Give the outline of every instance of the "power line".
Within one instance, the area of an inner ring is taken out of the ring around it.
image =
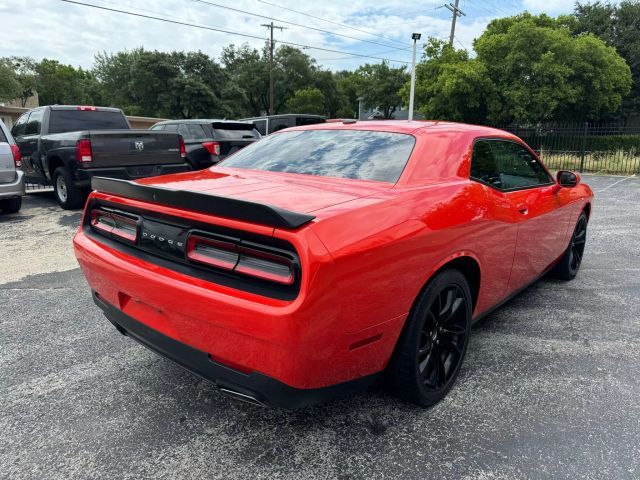
[[[356,31],[387,40],[400,44],[405,45],[404,43],[389,37],[371,32],[366,30],[360,29],[349,25],[334,21],[314,15],[309,13],[296,10],[277,4],[269,2],[265,0],[255,0],[261,3],[279,8],[295,13],[319,20],[335,25],[339,26]]]
[[[394,48],[398,50],[412,51],[408,48],[404,47],[393,47],[395,46],[374,41],[337,33],[326,30],[281,19],[255,13],[211,2],[204,0],[193,0],[191,1],[203,4],[228,10],[273,21],[324,33],[331,35],[382,46],[389,48]]]
[[[194,24],[184,21],[172,20],[164,18],[106,7],[73,0],[59,0],[66,3],[89,7],[143,18],[156,20],[169,23],[196,28],[254,39],[264,41],[264,37],[224,29],[220,28]],[[327,48],[285,41],[279,41],[278,43],[292,46],[304,49],[309,49],[342,54],[351,55],[355,57],[368,58],[392,62],[396,63],[409,64],[410,62],[402,60],[391,59],[387,58]]]

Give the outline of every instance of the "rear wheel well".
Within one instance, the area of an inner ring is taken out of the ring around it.
[[[448,269],[455,269],[461,272],[465,277],[468,283],[472,298],[472,312],[474,310],[478,300],[481,277],[480,267],[476,260],[471,257],[463,256],[464,257],[459,257],[452,260],[443,265],[438,271],[434,273],[434,277],[439,272]]]
[[[53,178],[55,170],[59,167],[64,166],[64,163],[60,157],[55,156],[48,158],[48,167],[49,179],[53,185]]]
[[[587,217],[587,219],[590,219],[591,209],[591,204],[587,202],[583,209]]]

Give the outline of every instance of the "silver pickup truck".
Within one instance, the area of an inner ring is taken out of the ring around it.
[[[19,168],[21,165],[21,158],[19,149],[11,134],[2,121],[0,119],[0,210],[4,213],[14,213],[20,210],[22,202],[22,197],[25,193],[24,173]]]

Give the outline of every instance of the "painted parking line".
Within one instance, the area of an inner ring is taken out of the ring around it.
[[[631,178],[632,178],[636,177],[635,173],[634,175],[629,176],[621,179],[613,183],[602,189],[597,191],[597,193],[600,193],[605,191],[616,185],[625,181]]]

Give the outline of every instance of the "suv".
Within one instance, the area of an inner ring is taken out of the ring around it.
[[[19,168],[21,165],[21,160],[20,151],[11,134],[2,121],[0,119],[0,210],[5,213],[14,213],[20,210],[22,202],[22,197],[25,193],[24,173]]]
[[[278,115],[246,118],[240,120],[252,123],[260,133],[262,135],[267,135],[285,128],[322,123],[326,123],[326,118],[320,115],[304,114],[282,114]]]
[[[184,143],[179,134],[132,129],[122,111],[115,108],[87,106],[67,106],[57,105],[36,108],[23,114],[13,126],[12,133],[20,149],[23,168],[27,182],[54,186],[54,193],[61,207],[67,209],[82,207],[85,194],[89,192],[91,177],[100,176],[131,180],[146,177],[192,170],[184,158]]]
[[[260,134],[253,124],[238,121],[203,119],[194,119],[192,120],[173,120],[160,122],[152,126],[151,130],[157,131],[174,132],[181,134],[185,142],[186,158],[193,169],[203,169],[217,163],[229,155],[261,138]]]

